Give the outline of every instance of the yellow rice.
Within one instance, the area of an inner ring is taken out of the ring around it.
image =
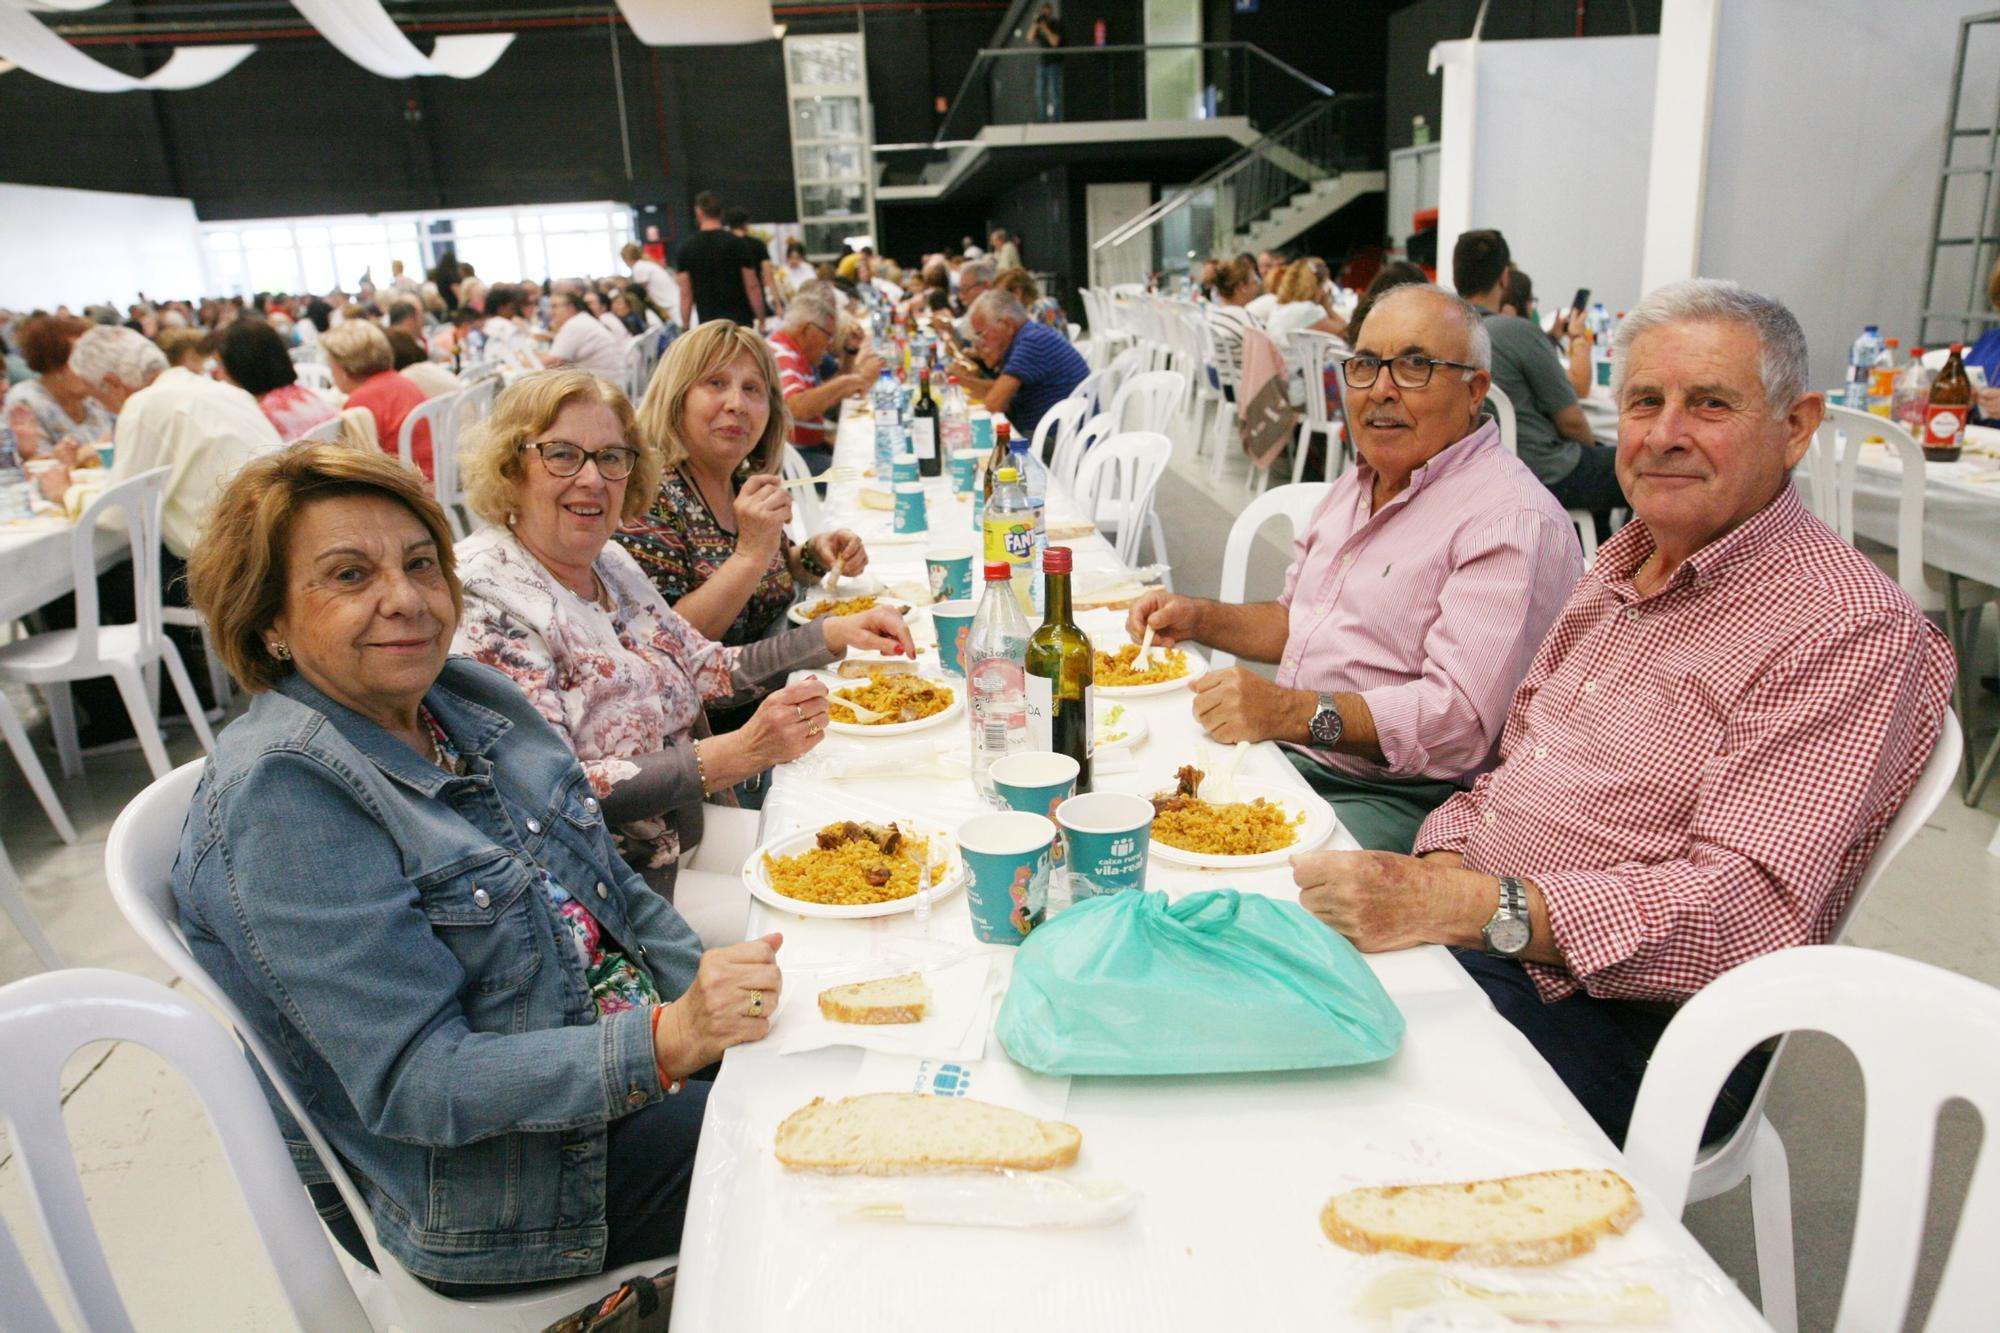
[[[798,900],[827,905],[869,905],[911,897],[920,888],[918,866],[931,855],[928,839],[906,834],[895,854],[888,854],[866,839],[849,840],[831,848],[813,847],[797,855],[776,857],[764,853],[763,861],[768,881],[779,893]],[[874,868],[886,868],[890,874],[889,882],[880,886],[869,884],[864,875]]]
[[[1283,805],[1260,798],[1249,802],[1217,803],[1193,801],[1184,808],[1156,813],[1152,827],[1152,839],[1189,852],[1230,856],[1249,856],[1292,846],[1305,819],[1304,811],[1289,815]]]
[[[837,600],[823,599],[807,606],[800,614],[807,620],[814,620],[826,616],[841,616],[859,613],[873,608],[877,603],[877,597],[872,595]]]
[[[1178,649],[1155,649],[1150,669],[1140,670],[1133,668],[1140,648],[1137,644],[1128,643],[1113,653],[1098,651],[1094,653],[1093,680],[1096,686],[1138,686],[1180,679],[1188,674],[1189,666],[1185,653]]]
[[[871,674],[867,684],[835,690],[829,701],[829,716],[832,721],[851,724],[883,726],[930,717],[950,707],[954,698],[952,689],[907,673],[888,674],[877,672]],[[841,704],[840,700],[849,700],[872,711],[888,714],[882,721],[863,723],[857,713]]]

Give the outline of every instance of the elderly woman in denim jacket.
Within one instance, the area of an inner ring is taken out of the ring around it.
[[[827,688],[811,675],[768,694],[739,729],[711,736],[704,705],[749,699],[794,669],[824,665],[851,647],[906,653],[913,650],[902,616],[887,607],[831,618],[740,646],[725,646],[704,636],[670,607],[627,550],[609,539],[620,522],[643,514],[657,492],[664,462],[656,444],[635,434],[634,411],[622,391],[583,370],[557,370],[524,377],[509,388],[459,450],[467,503],[494,525],[467,538],[460,551],[466,598],[454,648],[507,672],[580,759],[628,860],[711,945],[741,938],[749,907],[739,870],[755,844],[756,816],[733,805],[729,787],[818,745],[827,721]]]
[[[324,443],[255,459],[224,490],[188,566],[191,591],[233,676],[255,696],[247,713],[224,730],[194,796],[172,881],[192,953],[246,1014],[361,1187],[382,1246],[413,1273],[452,1295],[580,1276],[676,1252],[708,1085],[687,1080],[735,1044],[764,1036],[781,987],[776,934],[706,953],[680,916],[621,861],[593,789],[569,748],[504,674],[447,653],[461,603],[449,526],[416,473],[380,454]],[[307,1182],[326,1179],[274,1097]],[[330,1223],[365,1263],[358,1231],[344,1215]],[[324,1183],[313,1186],[323,1205],[339,1198]]]

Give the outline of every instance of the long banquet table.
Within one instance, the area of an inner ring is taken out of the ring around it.
[[[16,619],[73,590],[75,581],[71,553],[72,524],[63,518],[50,517],[0,524],[0,624]],[[97,571],[101,573],[129,555],[129,543],[125,532],[101,529],[93,537]]]
[[[973,943],[963,891],[939,899],[925,923],[912,913],[863,921],[810,919],[752,902],[750,934],[783,931],[787,990],[769,1039],[729,1051],[713,1089],[692,1184],[673,1319],[676,1330],[970,1330],[1382,1328],[1349,1312],[1368,1276],[1390,1261],[1354,1255],[1325,1240],[1316,1220],[1328,1195],[1362,1184],[1467,1179],[1566,1166],[1617,1165],[1617,1153],[1543,1062],[1441,948],[1427,947],[1367,959],[1408,1021],[1402,1050],[1373,1067],[1216,1077],[1046,1078],[1016,1067],[990,1035],[979,1058],[936,1059],[842,1046],[782,1054],[787,1037],[813,1021],[817,989],[873,964],[892,972],[939,949],[995,955],[995,995],[1014,951]],[[1084,1137],[1080,1161],[1063,1175],[1137,1191],[1137,1208],[1115,1224],[1076,1229],[1012,1229],[856,1220],[841,1185],[790,1175],[773,1158],[773,1133],[784,1116],[813,1100],[886,1090],[948,1090],[958,1090],[1078,1125]],[[840,765],[881,741],[829,737],[817,761],[779,768],[762,816],[765,839],[838,818],[921,817],[947,828],[982,809],[969,781],[924,774],[840,781]],[[1679,1329],[1766,1327],[1677,1221],[1653,1207],[1633,1230],[1551,1273],[1619,1274],[1669,1291]],[[1120,701],[1144,715],[1151,733],[1097,788],[1142,793],[1170,784],[1173,768],[1192,759],[1199,734],[1184,692]],[[893,585],[923,581],[923,543],[885,541],[890,515],[857,504],[858,484],[833,486],[824,519],[870,538],[871,567]],[[1146,887],[1175,896],[1221,886],[1295,900],[1288,867],[1226,873],[1176,867],[1152,857]],[[1081,587],[1119,572],[1111,547],[1096,535],[1073,542]],[[929,497],[933,525],[970,544],[969,508],[934,482]],[[1305,789],[1273,744],[1251,753],[1240,777]],[[865,468],[872,450],[867,419],[848,418],[839,431],[836,463]],[[964,719],[917,735],[963,744]],[[1051,496],[1052,520],[1075,517],[1066,495]]]

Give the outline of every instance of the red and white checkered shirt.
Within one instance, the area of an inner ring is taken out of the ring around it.
[[[1541,889],[1566,969],[1528,965],[1546,1002],[1583,990],[1599,998],[1681,1001],[1729,968],[1774,949],[1827,941],[1889,822],[1928,759],[1948,704],[1956,668],[1947,642],[1891,580],[1805,509],[1790,486],[1754,518],[1689,557],[1660,591],[1642,598],[1631,581],[1656,544],[1636,521],[1602,547],[1542,645],[1513,699],[1501,741],[1502,763],[1424,821],[1414,851],[1460,851],[1470,869],[1529,878]]]
[[[819,387],[818,367],[811,365],[788,331],[782,329],[769,335],[767,340],[780,373],[780,392],[785,398]],[[795,447],[825,447],[830,443],[829,434],[830,423],[823,417],[806,420],[794,419],[786,439]]]

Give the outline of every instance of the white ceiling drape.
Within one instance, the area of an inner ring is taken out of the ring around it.
[[[330,43],[362,67],[386,79],[440,75],[462,79],[476,77],[490,68],[513,41],[513,33],[450,35],[439,37],[427,58],[394,23],[378,0],[294,0],[294,5]]]
[[[618,7],[635,35],[648,46],[684,46],[738,44],[771,40],[774,33],[771,0],[617,0]]]
[[[0,57],[43,79],[79,90],[108,93],[144,90],[181,90],[209,83],[231,71],[256,48],[252,45],[220,45],[177,48],[164,66],[147,77],[135,77],[109,67],[69,43],[33,15],[9,3],[0,3]]]

